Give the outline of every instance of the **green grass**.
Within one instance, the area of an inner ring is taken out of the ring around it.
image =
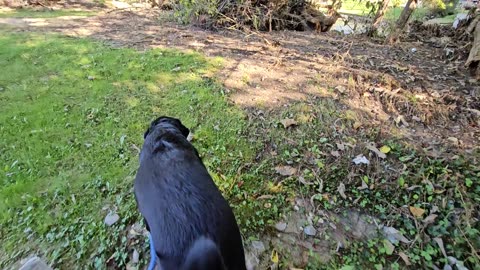
[[[366,7],[366,2],[362,1],[348,0],[349,1],[342,2],[342,6],[339,12],[347,14],[365,16],[369,15],[370,9]],[[385,18],[390,21],[395,21],[399,18],[402,11],[404,7],[403,6],[395,7],[391,6],[387,11],[385,15]],[[419,20],[423,20],[428,12],[428,8],[417,8],[412,15],[412,19]]]
[[[77,10],[70,10],[66,9],[56,10],[50,11],[52,10],[37,10],[26,8],[22,9],[6,10],[0,10],[0,18],[52,18],[64,16],[93,16],[97,13],[95,11]]]
[[[396,21],[400,16],[401,13],[403,9],[403,7],[393,7],[388,9],[385,15],[385,19],[392,21]],[[422,21],[426,19],[425,18],[428,12],[428,9],[424,8],[418,8],[416,9],[415,9],[412,15],[410,20],[418,20]]]
[[[207,60],[198,54],[166,50],[135,51],[131,49],[114,49],[88,40],[30,34],[14,34],[0,29],[0,143],[0,199],[0,269],[37,249],[58,267],[66,269],[102,266],[113,253],[114,264],[123,268],[134,244],[143,253],[145,246],[143,241],[132,242],[125,237],[128,226],[139,220],[131,190],[134,176],[138,163],[136,146],[141,147],[143,133],[149,122],[159,115],[168,115],[178,117],[195,132],[195,144],[227,198],[233,195],[237,169],[252,159],[256,143],[247,141],[243,132],[246,124],[242,111],[228,105],[219,86],[208,76],[222,65],[220,59]],[[108,210],[101,210],[105,206],[110,209],[116,209],[122,219],[110,229],[102,223]]]

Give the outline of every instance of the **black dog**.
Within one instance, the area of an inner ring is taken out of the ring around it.
[[[160,266],[162,270],[214,270],[218,269],[239,270],[246,269],[244,252],[240,232],[233,213],[229,205],[217,188],[193,145],[186,139],[190,131],[178,119],[167,117],[161,117],[152,122],[144,136],[145,141],[140,156],[140,165],[134,185],[135,195],[138,207],[147,224],[147,228],[151,234]]]

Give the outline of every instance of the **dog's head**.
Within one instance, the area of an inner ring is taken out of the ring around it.
[[[166,116],[162,116],[152,121],[152,122],[149,127],[144,134],[144,139],[151,133],[157,129],[163,129],[170,130],[174,129],[178,131],[186,138],[188,137],[189,133],[190,132],[188,128],[183,125],[179,119],[174,118]]]

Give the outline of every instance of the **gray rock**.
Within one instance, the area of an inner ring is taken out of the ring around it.
[[[264,243],[261,241],[252,241],[251,245],[253,249],[257,252],[257,254],[263,253],[266,249]]]
[[[455,257],[449,256],[447,257],[448,263],[449,265],[453,265],[457,263],[457,259]]]
[[[260,262],[260,259],[254,254],[250,252],[246,252],[245,254],[246,266],[247,270],[253,270],[257,269],[258,266]]]
[[[285,231],[286,227],[287,229],[287,224],[284,222],[278,222],[275,226],[275,228],[279,231],[283,231],[281,232]]]
[[[132,263],[137,264],[139,261],[139,254],[137,250],[135,249],[133,250],[132,259]]]
[[[315,228],[311,225],[307,226],[304,229],[304,233],[307,235],[311,236],[315,236],[317,232]]]
[[[45,262],[38,257],[35,256],[27,260],[19,269],[20,270],[52,270]]]
[[[113,212],[111,212],[105,217],[104,222],[107,226],[111,226],[116,223],[119,219],[120,218],[119,215]]]

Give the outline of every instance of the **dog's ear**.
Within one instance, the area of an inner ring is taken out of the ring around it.
[[[170,117],[169,122],[172,124],[180,131],[185,138],[187,138],[190,132],[190,130],[186,127],[183,125],[179,119],[171,118]]]
[[[150,132],[154,127],[160,123],[164,122],[169,124],[173,126],[178,129],[185,138],[187,138],[189,134],[190,130],[182,124],[180,120],[172,117],[165,116],[161,116],[154,120],[144,134],[144,140]]]

